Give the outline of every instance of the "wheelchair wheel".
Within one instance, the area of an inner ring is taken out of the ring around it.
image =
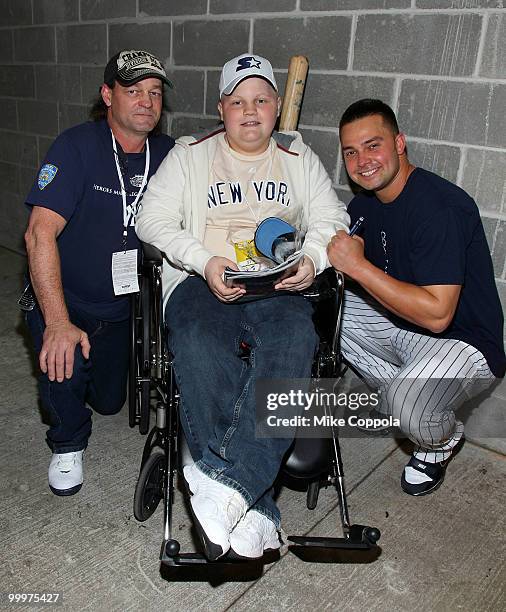
[[[138,398],[140,415],[139,428],[140,433],[144,435],[149,431],[150,410],[150,390],[151,364],[150,305],[150,289],[148,283],[144,281],[141,288],[142,337],[139,340],[139,373],[141,377],[138,386]]]
[[[142,468],[135,488],[133,509],[135,518],[141,522],[146,521],[155,511],[159,503],[163,498],[164,489],[165,455],[161,452],[154,452],[147,460]]]

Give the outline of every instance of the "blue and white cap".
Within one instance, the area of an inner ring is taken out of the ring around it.
[[[255,232],[254,240],[257,250],[265,256],[276,260],[275,248],[280,238],[284,241],[289,240],[291,242],[295,242],[296,229],[291,225],[282,219],[275,217],[266,217],[258,226]],[[293,247],[292,252],[296,249]]]
[[[243,80],[249,77],[258,77],[266,79],[277,92],[278,90],[271,63],[266,59],[260,56],[245,53],[228,61],[223,67],[219,84],[219,89],[220,97],[223,95],[230,95],[238,84]]]

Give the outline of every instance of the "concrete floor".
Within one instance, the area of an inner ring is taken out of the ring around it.
[[[344,439],[343,450],[352,520],[381,528],[381,550],[377,559],[326,555],[317,563],[304,562],[288,552],[278,562],[246,575],[244,568],[231,574],[189,572],[178,577],[160,567],[158,557],[162,534],[162,512],[160,507],[147,523],[137,523],[132,512],[132,500],[144,438],[128,427],[126,410],[116,417],[95,417],[94,431],[86,457],[86,481],[80,493],[70,498],[57,498],[47,488],[47,469],[50,453],[44,441],[45,426],[39,416],[34,369],[20,314],[15,306],[25,260],[20,256],[0,248],[0,386],[2,390],[0,425],[2,429],[0,503],[2,520],[0,560],[0,611],[9,609],[5,592],[61,592],[61,610],[123,611],[146,610],[276,611],[280,610],[413,611],[501,611],[506,609],[504,454],[468,441],[450,465],[444,486],[432,495],[417,499],[401,493],[398,480],[408,455],[392,439]],[[286,532],[322,535],[339,535],[335,495],[329,490],[322,491],[316,511],[307,511],[303,494],[285,488],[279,500]],[[188,550],[192,545],[189,520],[180,494],[176,495],[175,528],[178,538]]]

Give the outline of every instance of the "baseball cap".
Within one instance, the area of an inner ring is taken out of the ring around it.
[[[259,252],[267,257],[272,258],[276,260],[275,247],[280,242],[288,242],[295,243],[296,229],[291,225],[282,219],[275,217],[268,217],[261,222],[256,229],[254,237],[255,246]],[[292,252],[296,249],[293,247]]]
[[[244,79],[252,76],[266,79],[273,87],[277,92],[278,90],[271,63],[261,56],[245,53],[228,61],[223,67],[221,74],[219,85],[220,96],[231,94],[235,87]]]
[[[147,51],[139,50],[124,50],[113,56],[109,61],[104,71],[104,83],[109,86],[113,85],[114,81],[118,81],[122,86],[129,86],[147,78],[158,78],[170,87],[174,86],[167,77],[166,73],[160,61],[153,55]]]

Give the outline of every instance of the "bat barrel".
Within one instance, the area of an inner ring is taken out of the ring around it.
[[[283,102],[279,129],[283,131],[295,130],[297,127],[308,69],[308,59],[304,56],[299,55],[291,58],[289,66]]]

